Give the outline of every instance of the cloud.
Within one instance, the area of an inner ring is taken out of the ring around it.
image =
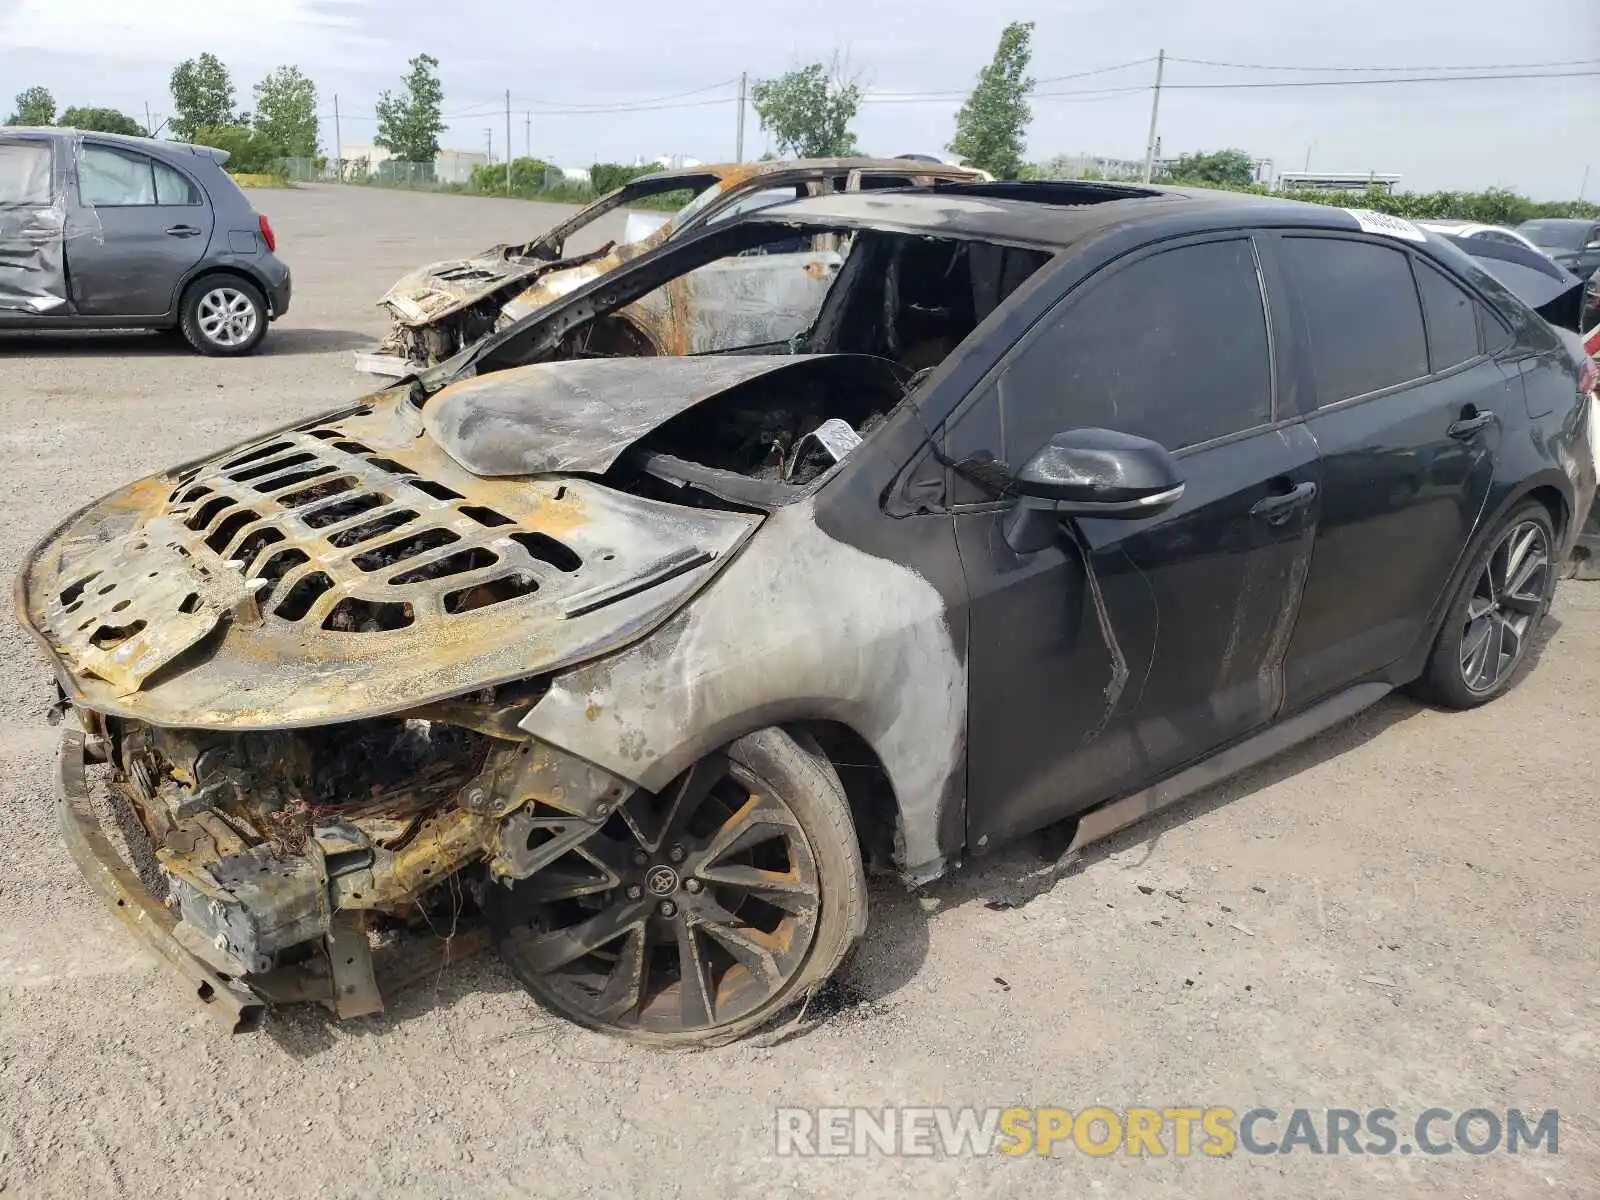
[[[30,49],[54,53],[173,63],[203,51],[214,52],[230,63],[273,64],[283,61],[338,62],[364,56],[374,40],[358,33],[366,0],[180,0],[17,0],[14,12],[0,19],[0,43],[10,51]]]

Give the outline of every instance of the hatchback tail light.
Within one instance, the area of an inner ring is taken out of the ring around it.
[[[269,252],[276,252],[276,237],[267,216],[258,214],[258,219],[260,234]]]

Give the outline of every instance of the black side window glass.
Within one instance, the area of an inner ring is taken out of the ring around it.
[[[1415,261],[1417,281],[1421,292],[1427,321],[1427,336],[1431,369],[1436,373],[1476,357],[1481,352],[1476,305],[1474,299],[1436,268],[1419,259]]]
[[[1150,438],[1173,450],[1268,423],[1272,412],[1272,374],[1266,320],[1259,275],[1250,239],[1239,238],[1191,245],[1155,254],[1086,284],[1086,290],[1049,317],[1045,328],[1006,370],[999,383],[1007,463],[1016,470],[1054,434],[1082,427],[1103,427]]]
[[[1405,252],[1378,244],[1337,238],[1287,237],[1282,242],[1284,257],[1306,319],[1309,352],[1317,384],[1318,404],[1323,406],[1420,378],[1428,373],[1427,343],[1417,291]]]

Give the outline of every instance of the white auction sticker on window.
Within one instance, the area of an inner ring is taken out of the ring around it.
[[[1344,209],[1353,217],[1364,232],[1395,237],[1414,242],[1426,242],[1426,235],[1415,225],[1405,219],[1369,210],[1353,209]]]

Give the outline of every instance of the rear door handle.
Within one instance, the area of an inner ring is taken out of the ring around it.
[[[1252,516],[1275,525],[1285,522],[1294,511],[1308,506],[1316,496],[1318,488],[1315,482],[1307,481],[1299,484],[1286,493],[1271,495],[1257,502],[1250,510]]]
[[[1468,440],[1494,421],[1494,414],[1489,411],[1479,411],[1476,415],[1459,419],[1449,425],[1447,432],[1450,437],[1460,440]]]
[[[183,224],[179,224],[169,228],[165,231],[168,236],[184,238],[198,236],[202,231],[197,227]]]

